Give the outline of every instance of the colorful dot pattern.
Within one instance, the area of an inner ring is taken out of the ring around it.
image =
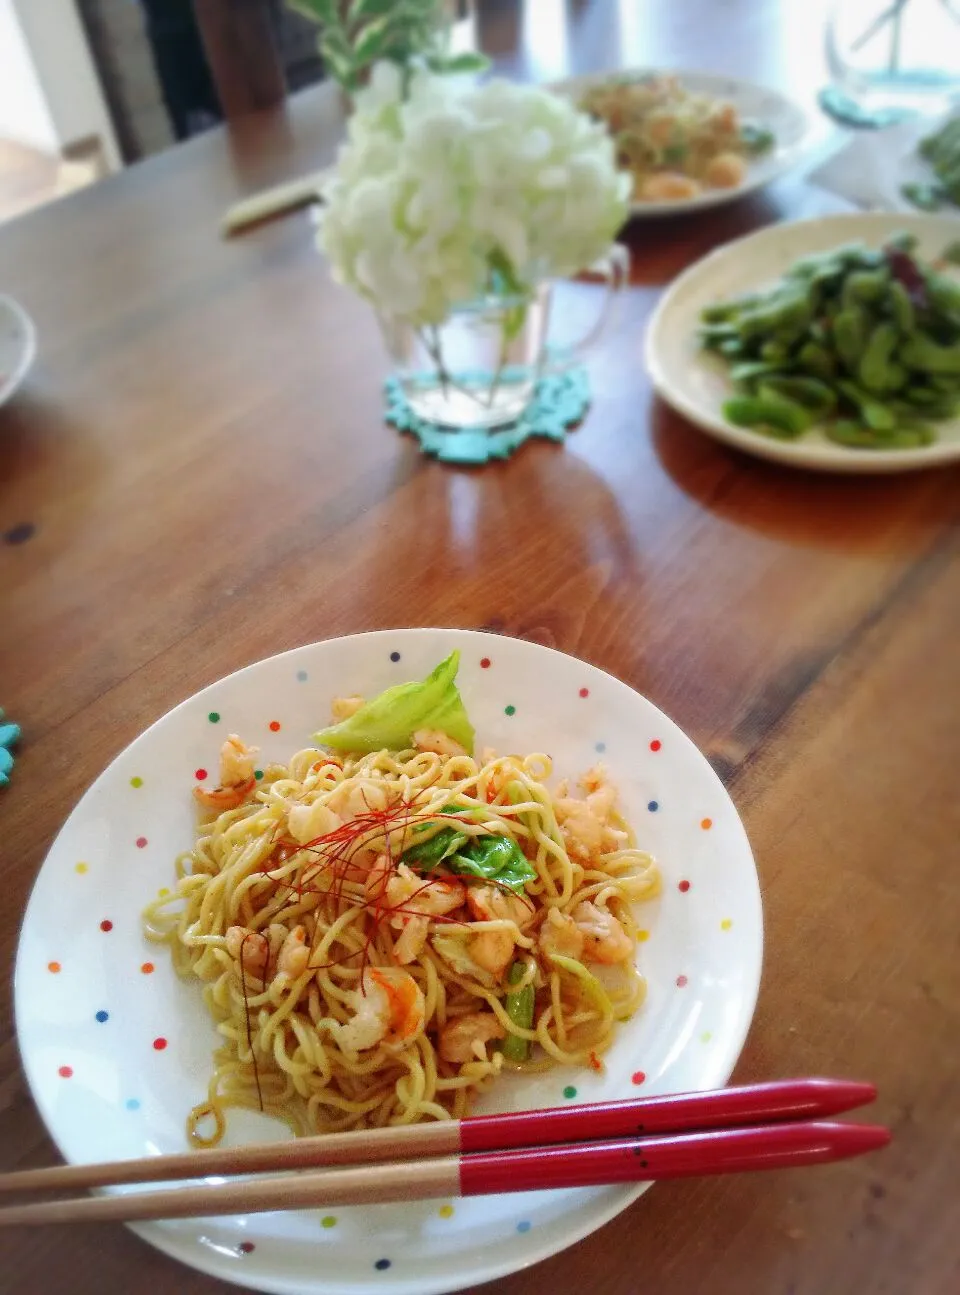
[[[168,1049],[168,1039],[162,1035],[152,1039],[152,1049],[159,1054]],[[393,1264],[387,1256],[374,1260],[373,1267],[377,1272],[386,1272]],[[319,1224],[325,1230],[335,1229],[339,1221],[335,1215],[324,1215]],[[437,1213],[441,1219],[451,1219],[456,1208],[450,1203],[439,1206]],[[130,1097],[123,1102],[126,1111],[135,1112],[142,1108],[139,1098]],[[106,1009],[98,1009],[93,1018],[100,1026],[109,1023],[110,1015]],[[575,1100],[579,1090],[573,1085],[566,1085],[561,1092],[565,1100]],[[248,1255],[256,1249],[254,1243],[247,1241],[237,1245],[237,1254]],[[64,1079],[73,1078],[74,1070],[72,1065],[64,1064],[58,1067],[58,1075]],[[647,1077],[644,1071],[638,1070],[631,1075],[631,1083],[636,1086],[644,1085]],[[87,874],[90,866],[85,860],[74,863],[74,871],[79,877]],[[523,1218],[516,1225],[516,1232],[522,1235],[530,1231],[533,1223]],[[210,776],[206,768],[199,767],[193,772],[196,782],[203,782]],[[662,750],[662,739],[652,737],[649,741],[649,749],[653,754]],[[143,776],[135,775],[129,778],[129,786],[135,790],[144,786]],[[46,967],[51,974],[61,974],[62,968],[60,961],[49,961]],[[140,972],[144,975],[154,974],[155,966],[151,961],[140,964]],[[691,880],[684,878],[677,883],[678,891],[685,894],[691,889]],[[689,984],[687,975],[680,973],[675,979],[676,988],[683,989]],[[113,928],[113,920],[105,917],[100,923],[100,930],[108,934]],[[651,814],[661,810],[660,800],[651,799],[646,806]],[[698,821],[703,832],[712,829],[713,821],[709,816]],[[221,714],[217,711],[209,711],[207,718],[211,724],[220,724]],[[516,704],[505,704],[503,714],[512,718],[517,712]],[[480,669],[487,670],[492,667],[492,659],[486,656],[479,659]],[[279,732],[282,726],[280,720],[272,719],[267,726],[271,732]],[[607,747],[603,739],[594,743],[596,754],[605,754]],[[703,1044],[709,1043],[713,1037],[711,1031],[705,1030],[698,1036]],[[149,839],[140,835],[134,843],[138,849],[146,848]],[[590,688],[583,686],[578,689],[578,697],[585,700],[590,696]],[[640,930],[637,934],[638,942],[646,942],[650,937],[650,931]],[[299,682],[308,682],[307,670],[297,670],[296,677]],[[729,931],[733,924],[729,917],[720,922],[721,931]],[[397,663],[402,659],[399,650],[389,653],[390,662]],[[263,778],[263,769],[254,772],[258,780]],[[158,893],[161,897],[171,892],[163,887]]]

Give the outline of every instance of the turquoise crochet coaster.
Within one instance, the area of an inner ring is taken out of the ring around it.
[[[537,436],[562,443],[568,429],[582,419],[590,402],[589,381],[584,367],[575,367],[564,372],[545,376],[539,380],[532,400],[523,415],[514,423],[501,428],[458,431],[425,421],[411,409],[396,376],[385,382],[386,421],[399,430],[409,432],[418,438],[423,452],[446,462],[474,465],[508,457],[528,439]]]
[[[14,758],[9,749],[18,739],[21,731],[18,725],[9,722],[3,723],[4,713],[0,707],[0,786],[6,785],[9,781],[9,774],[13,767]]]

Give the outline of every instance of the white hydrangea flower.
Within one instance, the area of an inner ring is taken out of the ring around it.
[[[386,63],[375,66],[369,86],[358,95],[320,225],[319,244],[331,262],[334,277],[373,303],[385,315],[419,324],[440,324],[454,308],[495,289],[494,271],[515,290],[525,291],[544,278],[573,274],[595,262],[604,252],[625,217],[630,178],[617,172],[613,143],[604,127],[577,110],[571,102],[544,89],[498,80],[467,88],[450,78],[419,72],[412,78],[405,98],[399,69]]]

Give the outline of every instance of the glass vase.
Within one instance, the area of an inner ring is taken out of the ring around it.
[[[598,318],[587,334],[572,345],[561,348],[551,345],[549,339],[554,292],[552,282],[540,283],[529,296],[489,295],[456,308],[439,326],[418,326],[408,320],[379,316],[384,339],[407,403],[418,418],[452,432],[496,429],[517,423],[533,399],[539,380],[547,374],[561,371],[577,363],[600,336],[609,319],[613,303],[627,276],[628,253],[618,245],[594,269],[606,279],[607,291]]]

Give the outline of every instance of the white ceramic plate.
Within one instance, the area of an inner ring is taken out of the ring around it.
[[[708,189],[693,199],[664,202],[631,202],[632,216],[658,216],[702,210],[730,202],[764,186],[799,163],[812,147],[816,132],[809,116],[802,108],[776,90],[723,76],[691,71],[676,72],[647,69],[637,70],[631,69],[618,73],[586,76],[566,80],[553,87],[559,92],[578,100],[588,88],[614,81],[652,75],[675,76],[687,91],[732,103],[742,119],[748,119],[772,130],[777,138],[772,150],[750,162],[746,182],[732,189]]]
[[[798,258],[859,239],[876,248],[894,233],[906,231],[918,236],[918,255],[932,260],[959,234],[957,218],[912,214],[874,213],[843,215],[773,226],[720,247],[685,271],[662,298],[648,326],[646,337],[646,364],[656,391],[682,415],[721,441],[757,456],[802,468],[849,473],[887,473],[935,466],[960,459],[960,419],[937,422],[938,441],[928,447],[902,450],[856,450],[832,443],[815,427],[795,441],[777,441],[725,421],[721,406],[732,390],[724,361],[699,347],[697,333],[702,308],[725,298],[773,284]]]
[[[646,938],[638,954],[649,983],[648,1004],[620,1033],[603,1076],[578,1070],[500,1082],[483,1109],[525,1109],[585,1101],[719,1087],[729,1078],[752,1018],[761,970],[762,924],[757,876],[748,843],[735,808],[706,760],[672,722],[627,686],[588,664],[528,642],[464,631],[403,630],[372,633],[308,645],[250,666],[183,702],[123,751],[87,792],[60,833],[40,872],[24,920],[15,977],[16,1019],[23,1062],[38,1109],[67,1161],[83,1162],[183,1150],[185,1114],[205,1093],[215,1035],[196,986],[178,981],[162,948],[146,944],[140,933],[140,908],[173,878],[173,856],[193,842],[191,790],[197,768],[215,769],[220,742],[232,730],[261,746],[263,760],[287,759],[327,717],[334,694],[375,693],[392,683],[422,677],[456,646],[462,654],[459,682],[480,742],[503,750],[548,751],[559,774],[578,774],[602,757],[619,787],[642,844],[656,854],[663,869],[663,896],[642,909]],[[567,1247],[619,1213],[642,1189],[637,1186],[347,1209],[159,1223],[136,1228],[147,1241],[198,1269],[255,1289],[301,1295],[432,1295],[502,1276]],[[278,1126],[262,1117],[231,1116],[232,1141],[281,1135]]]
[[[15,300],[7,296],[0,295],[0,407],[12,397],[32,365],[36,350],[36,333],[32,320]]]

